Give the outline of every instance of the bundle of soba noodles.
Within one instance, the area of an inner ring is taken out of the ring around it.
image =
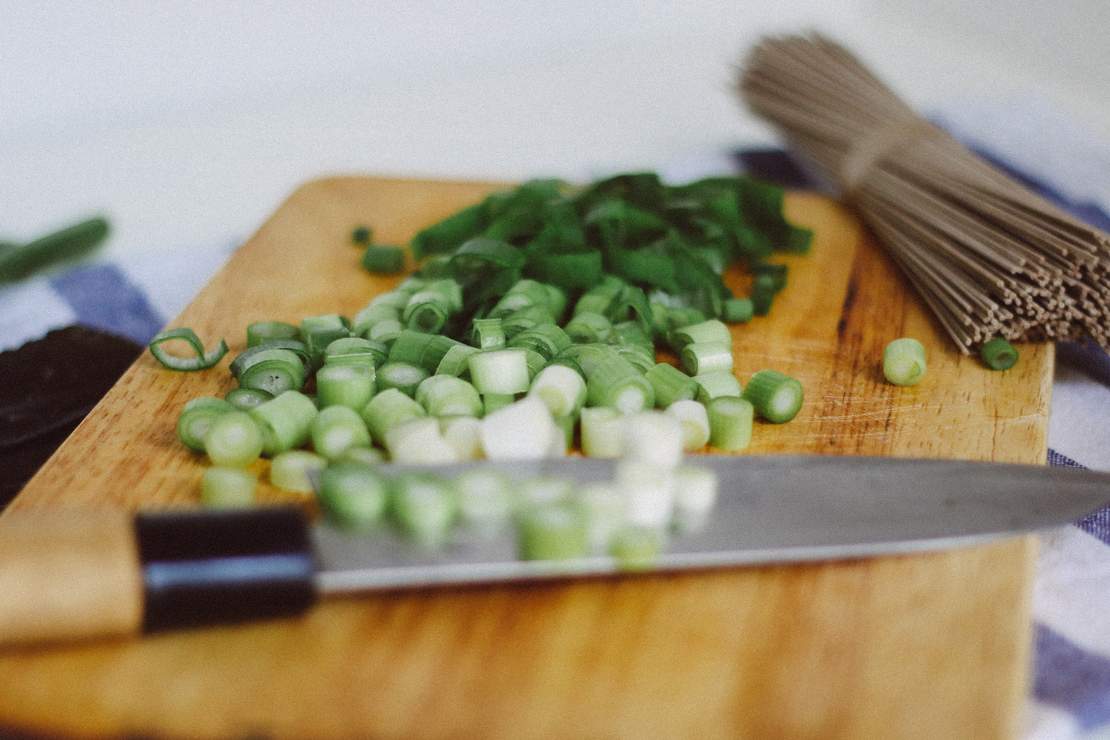
[[[777,126],[798,154],[831,180],[868,223],[961,350],[967,352],[996,336],[1014,340],[1080,339],[1088,335],[1104,347],[1110,346],[1110,236],[1083,223],[1031,192],[963,147],[947,134],[921,118],[844,48],[818,35],[767,38],[757,45],[745,63],[739,84],[742,96],[753,110]]]

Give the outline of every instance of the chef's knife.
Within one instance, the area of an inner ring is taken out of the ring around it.
[[[364,591],[618,574],[619,562],[602,556],[563,561],[520,561],[511,530],[479,536],[465,531],[437,550],[409,541],[385,528],[374,533],[347,533],[308,520],[298,508],[290,507],[227,511],[141,513],[13,514],[0,519],[0,642],[30,642],[127,633],[293,614],[307,610],[319,597]],[[669,571],[868,557],[968,546],[1071,522],[1110,501],[1110,474],[1070,469],[966,462],[834,457],[705,457],[692,460],[717,472],[722,494],[702,529],[674,534],[650,570]],[[611,461],[576,459],[502,465],[511,476],[558,475],[583,483],[612,478]],[[447,466],[435,471],[451,477],[469,466]]]

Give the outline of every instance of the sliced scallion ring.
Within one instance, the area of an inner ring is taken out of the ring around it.
[[[217,364],[229,350],[225,340],[220,339],[218,345],[210,351],[206,352],[202,343],[194,331],[186,326],[159,332],[147,345],[151,353],[165,368],[177,371],[194,371],[210,368]],[[185,357],[169,354],[161,345],[174,340],[185,342],[195,353],[193,357]]]

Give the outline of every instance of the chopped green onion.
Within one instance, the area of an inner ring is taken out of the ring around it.
[[[589,407],[581,409],[580,420],[581,445],[583,453],[588,457],[603,458],[615,458],[621,455],[624,445],[624,416],[615,409],[607,407]]]
[[[181,442],[190,449],[196,452],[204,452],[204,439],[213,423],[218,417],[235,410],[235,406],[226,400],[212,397],[200,397],[191,400],[185,404],[179,416],[176,428],[177,435]]]
[[[404,464],[446,464],[460,461],[460,457],[454,447],[445,440],[441,434],[438,421],[433,418],[421,417],[407,420],[393,427],[385,435],[385,445],[389,451],[392,461]]]
[[[462,280],[475,279],[488,279],[490,275],[500,273],[509,278],[518,274],[525,261],[525,256],[520,250],[505,242],[498,239],[480,237],[464,241],[449,258],[453,274]],[[498,285],[505,285],[495,280]]]
[[[616,345],[613,348],[617,355],[624,359],[637,370],[640,374],[645,375],[657,364],[654,352],[647,352],[638,346],[622,345]]]
[[[773,370],[761,370],[754,374],[743,393],[743,398],[751,402],[756,412],[763,418],[772,423],[782,423],[790,421],[796,416],[802,405],[804,395],[802,385],[795,379]]]
[[[672,470],[641,460],[620,460],[616,467],[615,482],[626,503],[626,513],[628,521],[631,525],[662,529],[666,527],[670,521],[673,507],[674,491],[674,479]]]
[[[338,458],[337,462],[342,463],[354,463],[367,466],[374,466],[383,462],[385,458],[384,454],[378,449],[370,446],[358,446],[349,448]]]
[[[389,361],[376,371],[376,377],[379,388],[383,390],[390,389],[396,389],[409,396],[413,396],[417,387],[429,374],[424,368],[404,362]]]
[[[455,248],[478,233],[485,226],[487,209],[486,203],[482,202],[468,207],[425,229],[416,234],[411,241],[410,247],[414,258],[419,260],[430,254],[445,252]]]
[[[625,413],[630,413],[653,407],[654,403],[654,391],[651,383],[626,360],[614,351],[598,349],[580,356],[579,360],[587,380],[587,403],[592,406],[609,406]]]
[[[439,427],[444,441],[454,449],[459,460],[470,460],[480,458],[482,453],[480,433],[481,423],[479,419],[471,416],[447,416],[439,418]]]
[[[514,284],[489,312],[489,318],[500,318],[505,317],[522,309],[538,306],[544,307],[553,317],[557,313],[551,303],[552,294],[548,292],[543,284],[529,279],[523,279]],[[565,295],[562,300],[565,304]]]
[[[666,408],[677,401],[694,399],[698,391],[698,385],[693,378],[667,363],[657,363],[645,373],[645,378],[651,383],[654,393],[655,405],[660,408]]]
[[[677,466],[683,455],[683,432],[678,416],[654,411],[647,411],[627,416],[625,420],[623,443],[623,455],[626,460],[645,462],[663,469],[671,469]]]
[[[414,290],[403,289],[399,286],[393,290],[375,295],[366,307],[356,315],[355,325],[360,324],[359,317],[371,316],[370,308],[377,307],[389,308],[396,312],[402,311],[407,304]],[[381,316],[378,318],[399,318],[399,312],[393,316]]]
[[[622,291],[625,284],[623,280],[611,275],[606,275],[601,282],[591,288],[579,298],[574,307],[574,315],[576,316],[582,313],[593,313],[608,316],[611,307]]]
[[[343,404],[323,408],[312,421],[310,432],[314,450],[329,460],[335,460],[352,447],[369,446],[371,439],[365,423],[357,412]]]
[[[729,396],[741,397],[742,393],[742,387],[739,380],[729,371],[715,371],[694,376],[693,379],[698,387],[696,400],[704,404],[708,404],[714,398]]]
[[[374,395],[376,388],[376,376],[373,364],[326,364],[316,372],[317,395],[321,407],[343,406],[361,411]]]
[[[370,227],[363,225],[359,225],[354,228],[351,233],[351,240],[354,245],[369,245],[372,240],[372,231]]]
[[[458,510],[460,519],[463,523],[482,528],[494,527],[507,522],[514,510],[514,502],[509,481],[503,473],[486,467],[467,471],[458,477],[455,482],[458,493]]]
[[[519,401],[487,414],[482,421],[481,436],[482,447],[486,457],[492,460],[509,460],[542,459],[550,454],[553,441],[562,436],[562,432],[556,426],[549,411],[542,401],[534,397],[527,397]]]
[[[515,394],[482,394],[483,408],[483,416],[487,416],[493,412],[510,405],[515,402],[516,398]]]
[[[752,304],[754,314],[760,316],[766,315],[769,311],[775,296],[778,291],[775,278],[770,275],[757,275],[753,282],[752,291],[750,297]]]
[[[399,246],[369,245],[362,256],[361,264],[367,271],[377,274],[394,274],[400,272],[404,269],[404,250]]]
[[[406,293],[395,292],[382,295],[397,296],[396,302],[402,302],[400,309],[391,302],[371,303],[356,314],[352,322],[354,334],[363,337],[368,336],[372,329],[380,323],[385,322],[394,322],[399,323],[401,319],[401,312],[408,301],[410,296]]]
[[[296,340],[300,335],[300,330],[295,326],[286,322],[276,321],[262,321],[249,324],[246,331],[247,347],[254,347],[275,340]]]
[[[407,329],[398,334],[389,351],[389,361],[418,366],[430,374],[435,372],[445,356],[455,347],[463,345],[447,336],[425,333]]]
[[[578,419],[578,414],[573,415],[564,415],[555,417],[554,421],[559,430],[562,432],[561,449],[555,452],[553,447],[553,456],[563,456],[574,444],[574,437]]]
[[[692,466],[682,466],[675,472],[675,483],[674,517],[676,527],[681,530],[692,530],[704,525],[715,505],[718,495],[718,480],[716,475],[711,469]]]
[[[548,360],[540,353],[534,350],[525,348],[524,350],[529,382],[531,382],[538,374],[548,364]]]
[[[255,475],[241,468],[235,467],[214,466],[206,469],[202,477],[201,490],[201,501],[208,508],[229,508],[248,507],[253,504],[257,482]]]
[[[358,336],[337,339],[329,344],[325,349],[324,360],[325,364],[336,365],[362,365],[367,364],[373,367],[379,366],[385,362],[389,350],[382,342],[375,342]]]
[[[364,337],[373,341],[389,343],[396,339],[404,329],[404,327],[400,320],[390,319],[379,321],[363,333]]]
[[[661,529],[656,527],[631,526],[620,529],[613,535],[609,544],[609,553],[616,560],[618,568],[627,571],[640,571],[650,569],[655,563],[662,549],[664,537]]]
[[[470,383],[450,375],[435,375],[427,378],[420,383],[415,393],[415,400],[419,403],[433,416],[447,416],[451,415],[478,416],[482,414],[482,401],[476,389]]]
[[[204,439],[205,450],[213,465],[231,467],[244,467],[257,460],[263,449],[263,434],[256,422],[247,413],[240,411],[232,411],[218,416],[212,423]]]
[[[191,328],[181,327],[158,333],[149,343],[148,347],[151,353],[162,366],[172,370],[181,371],[193,371],[210,368],[219,362],[228,351],[228,346],[222,338],[213,350],[206,352],[199,338]],[[162,344],[172,341],[184,341],[194,352],[194,357],[181,357],[167,353]]]
[[[303,445],[309,440],[311,425],[318,412],[316,405],[310,398],[294,390],[289,390],[247,412],[261,427],[263,435],[263,452],[271,456]]]
[[[723,305],[723,316],[724,320],[730,323],[745,323],[749,321],[753,318],[754,312],[753,301],[749,298],[733,298],[726,299]]]
[[[435,368],[435,374],[469,378],[469,357],[479,352],[478,348],[459,343],[449,349]]]
[[[678,328],[673,331],[673,339],[680,348],[693,343],[719,342],[731,347],[732,337],[727,325],[717,319],[711,319],[699,323]]]
[[[708,416],[711,433],[709,441],[712,446],[725,451],[733,451],[745,449],[750,445],[754,412],[753,403],[744,398],[723,396],[713,399],[708,406]]]
[[[895,385],[904,386],[916,385],[924,376],[927,368],[925,350],[924,346],[917,340],[912,338],[900,338],[890,342],[884,349],[882,366],[884,375],[887,381]]]
[[[733,364],[731,345],[723,342],[708,341],[704,342],[687,343],[681,350],[681,358],[683,366],[690,374],[695,376],[707,373],[721,371],[731,371]]]
[[[980,356],[985,365],[993,370],[1006,370],[1014,366],[1018,359],[1018,351],[1007,340],[1000,338],[995,338],[983,344],[980,349]]]
[[[314,365],[320,364],[323,360],[324,353],[327,346],[337,339],[351,336],[350,328],[344,318],[336,314],[326,314],[317,316],[305,317],[300,323],[300,334]]]
[[[273,485],[282,490],[299,493],[312,493],[313,487],[310,476],[322,474],[327,466],[327,460],[318,454],[303,450],[287,450],[275,456],[271,462],[270,471],[270,480]]]
[[[554,324],[544,324],[525,330],[515,335],[509,343],[509,347],[518,347],[532,350],[542,355],[546,361],[551,359],[572,345],[572,341],[563,329]]]
[[[555,320],[546,306],[538,305],[525,308],[515,312],[503,318],[502,327],[508,340],[520,333],[534,327],[554,324]]]
[[[547,476],[526,479],[514,488],[522,510],[532,507],[543,506],[566,503],[572,499],[574,492],[574,484],[566,478]]]
[[[515,348],[476,353],[468,357],[468,364],[473,385],[482,394],[496,394],[500,395],[521,393],[527,391],[529,386],[529,374],[526,354],[524,350]]]
[[[490,350],[499,349],[505,346],[506,340],[501,318],[479,318],[472,321],[473,345],[482,350]]]
[[[591,550],[604,552],[613,534],[624,525],[625,518],[625,499],[611,483],[594,483],[583,486],[578,494],[576,503],[587,528]]]
[[[575,314],[563,329],[573,342],[580,343],[603,342],[608,339],[612,326],[608,318],[599,313],[584,311]]]
[[[21,280],[50,265],[84,256],[100,244],[109,233],[109,224],[104,218],[95,217],[40,237],[23,245],[7,244],[7,249],[0,249],[0,282]]]
[[[682,448],[687,452],[702,449],[709,442],[710,434],[710,424],[707,409],[702,403],[692,400],[679,400],[668,406],[665,412],[678,420],[681,426]]]
[[[568,416],[577,412],[586,401],[586,383],[578,373],[571,369],[560,365],[551,365],[540,371],[532,382],[529,394],[535,395],[543,401],[553,416],[558,417]]]
[[[371,467],[349,462],[341,462],[330,465],[321,473],[318,499],[328,520],[344,530],[365,531],[379,522],[386,510],[388,502],[388,485]]]
[[[392,514],[400,529],[421,543],[438,544],[446,538],[457,515],[456,495],[443,480],[430,475],[403,475],[394,480],[391,504]]]
[[[518,548],[520,557],[525,560],[563,560],[584,557],[589,554],[589,541],[587,528],[578,512],[568,505],[552,505],[533,508],[522,515],[518,529]]]
[[[362,416],[374,440],[380,444],[384,444],[386,435],[390,429],[410,419],[426,416],[424,408],[414,400],[397,389],[388,389],[378,393],[362,411]]]
[[[788,267],[784,264],[758,263],[752,267],[753,275],[757,278],[764,276],[769,276],[763,280],[776,292],[785,287]]]
[[[262,390],[275,397],[288,390],[300,390],[304,385],[306,378],[305,366],[300,357],[291,350],[279,348],[270,344],[263,344],[247,350],[236,358],[231,368],[238,380],[241,387]]]
[[[225,399],[234,406],[241,410],[248,410],[257,406],[273,398],[272,395],[265,391],[257,389],[240,387],[231,390],[225,395]]]
[[[460,309],[462,304],[460,288],[455,280],[438,280],[413,294],[403,311],[402,320],[409,329],[433,334],[440,331],[454,312]]]

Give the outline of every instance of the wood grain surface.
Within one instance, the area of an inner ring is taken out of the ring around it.
[[[1030,637],[1028,611],[1033,541],[1023,537],[986,547],[937,554],[798,566],[374,595],[325,603],[304,618],[151,637],[139,640],[9,652],[0,657],[0,727],[92,735],[110,733],[187,737],[853,737],[988,738],[1013,736],[1026,686]],[[797,192],[787,199],[790,217],[817,230],[811,255],[788,258],[791,280],[770,314],[734,331],[739,376],[770,366],[803,380],[806,406],[790,425],[757,424],[750,453],[808,453],[916,456],[1043,463],[1052,360],[1050,346],[1024,346],[1020,363],[1008,373],[991,372],[948,346],[889,263],[852,217],[830,200]],[[351,314],[396,280],[364,274],[347,236],[355,223],[371,223],[380,241],[403,243],[417,229],[492,191],[493,183],[333,178],[299,188],[172,324],[192,326],[208,342],[227,336],[233,354],[244,346],[246,323],[336,311]],[[169,373],[144,354],[19,495],[13,510],[84,505],[127,508],[196,505],[203,464],[176,443],[173,420],[187,399],[232,388],[225,360],[217,371]],[[886,341],[904,335],[917,337],[929,348],[929,374],[919,386],[901,389],[882,382],[879,360]],[[264,486],[265,500],[289,498]]]

